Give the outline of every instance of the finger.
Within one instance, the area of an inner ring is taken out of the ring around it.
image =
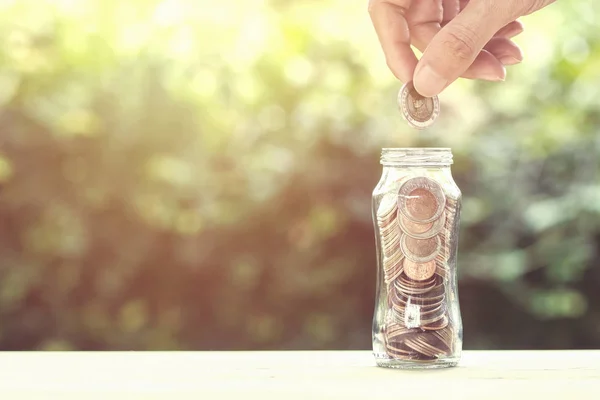
[[[439,7],[440,3],[433,0],[422,0],[412,6],[406,16],[409,23],[409,27],[412,33],[412,44],[423,53],[427,46],[435,36],[441,31],[440,20],[447,17],[446,9],[441,10]],[[504,58],[504,62],[499,61],[498,57],[488,51],[482,51],[468,68],[461,76],[468,79],[497,80],[504,78],[504,70],[502,65],[512,65],[519,62],[519,57],[523,58],[519,50],[511,53],[510,43],[503,46],[502,40],[490,45],[490,49],[495,50]],[[448,14],[455,17],[458,13],[458,0],[443,0],[444,2],[455,1],[457,8],[455,13]],[[505,49],[508,45],[510,49]]]
[[[521,22],[517,20],[509,23],[500,29],[495,35],[497,37],[504,37],[509,39],[514,37],[520,34],[524,31],[524,26]]]
[[[406,16],[409,24],[409,28],[411,32],[411,40],[413,45],[423,52],[434,36],[440,31],[442,22],[444,15],[444,10],[442,7],[442,2],[437,0],[419,0],[413,3]]]
[[[440,24],[437,22],[438,18],[431,8],[427,9],[424,7],[420,8],[424,15],[418,15],[419,8],[415,5],[411,10],[411,14],[408,15],[410,23],[410,29],[412,33],[412,42],[415,47],[424,53],[428,45],[441,30]],[[484,49],[475,59],[465,72],[461,74],[462,78],[489,80],[494,81],[504,79],[504,68],[501,62],[493,55]],[[430,14],[425,14],[427,10]]]
[[[484,48],[492,54],[505,66],[509,65],[513,65],[522,62],[523,58],[523,53],[519,46],[507,38],[496,37],[492,38]]]
[[[460,77],[468,79],[473,79],[489,81],[501,81],[505,79],[506,71],[502,63],[490,52],[484,49],[478,55],[471,65]],[[450,80],[444,87],[444,90],[451,82]]]
[[[531,3],[533,2],[525,2],[524,6],[525,6],[520,15],[524,16],[529,15],[536,11],[541,9],[555,2],[557,0],[535,0],[532,5]],[[512,1],[518,2],[519,6],[523,3],[518,0],[514,0]]]
[[[371,0],[369,7],[369,13],[373,24],[385,55],[386,61],[388,66],[396,78],[406,83],[411,80],[418,61],[410,46],[410,32],[405,16],[412,0]]]
[[[414,77],[414,84],[416,89],[421,95],[429,97],[439,94],[446,87],[465,72],[478,56],[483,48],[499,29],[511,20],[499,10],[493,10],[488,1],[470,1],[463,11],[440,31],[429,44],[417,66]],[[487,76],[488,80],[503,80],[505,76],[504,66],[500,62],[494,63],[490,61],[492,76]]]
[[[444,26],[450,21],[455,18],[458,14],[460,10],[460,0],[442,0],[443,10],[443,17],[441,25]]]

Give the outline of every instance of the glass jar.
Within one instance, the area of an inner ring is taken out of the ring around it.
[[[462,322],[459,305],[457,286],[456,263],[461,203],[461,193],[452,176],[450,167],[453,162],[452,150],[441,148],[382,149],[381,163],[383,167],[382,177],[373,192],[372,202],[377,254],[377,274],[376,301],[373,322],[373,352],[378,366],[396,368],[438,368],[455,366],[459,361],[462,349]]]

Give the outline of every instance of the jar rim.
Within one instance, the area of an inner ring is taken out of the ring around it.
[[[451,148],[420,147],[414,147],[410,148],[382,148],[380,163],[385,166],[449,166],[453,164],[453,156]]]

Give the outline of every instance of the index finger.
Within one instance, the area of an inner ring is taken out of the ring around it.
[[[396,78],[404,82],[411,82],[418,61],[410,46],[411,41],[409,27],[405,17],[405,14],[411,4],[412,0],[370,0],[369,7],[369,13],[384,53],[386,60],[388,66]]]

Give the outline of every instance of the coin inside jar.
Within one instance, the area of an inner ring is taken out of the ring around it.
[[[378,208],[377,215],[378,220],[385,221],[395,212],[397,205],[396,195],[393,193],[391,193],[386,195],[382,198],[381,202]]]
[[[397,250],[391,257],[384,257],[383,266],[384,264],[385,283],[389,284],[395,280],[403,271],[403,256],[401,251]]]
[[[423,129],[432,125],[439,115],[440,111],[440,104],[437,96],[431,97],[425,97],[421,95],[416,91],[412,82],[407,82],[401,89],[398,95],[398,104],[404,118],[409,124],[411,126],[418,129]]]
[[[400,246],[406,258],[418,263],[425,263],[435,259],[437,256],[441,248],[441,243],[438,235],[428,239],[416,239],[403,234],[400,240]]]
[[[441,261],[436,258],[436,274],[444,278],[447,276],[448,272],[448,268],[445,263],[444,261]]]
[[[417,281],[421,281],[426,280],[434,276],[437,267],[435,259],[424,263],[419,263],[412,261],[408,259],[404,259],[404,273],[411,279]]]
[[[398,294],[399,295],[407,296],[408,299],[411,296],[415,296],[424,295],[432,289],[433,285],[432,283],[427,286],[417,287],[406,285],[401,279],[397,279],[394,283],[394,287]]]
[[[421,329],[428,331],[435,331],[446,328],[448,325],[449,321],[448,317],[444,315],[441,319],[436,322],[432,323],[428,325],[421,326]]]
[[[442,187],[435,181],[426,177],[420,176],[408,180],[402,184],[398,191],[398,210],[404,217],[413,222],[420,224],[427,224],[435,221],[441,216],[445,208],[446,200]]]
[[[406,203],[408,211],[414,218],[420,221],[429,219],[433,216],[438,206],[436,199],[432,193],[423,188],[418,188],[409,193]]]
[[[433,227],[433,223],[420,224],[413,222],[409,220],[405,217],[401,216],[400,222],[402,227],[403,227],[405,232],[408,232],[414,234],[422,234],[427,232]]]
[[[409,232],[413,234],[418,235],[422,234],[428,231],[433,227],[433,223],[431,222],[427,224],[419,224],[410,220],[404,216],[400,216],[400,224],[405,232]]]

